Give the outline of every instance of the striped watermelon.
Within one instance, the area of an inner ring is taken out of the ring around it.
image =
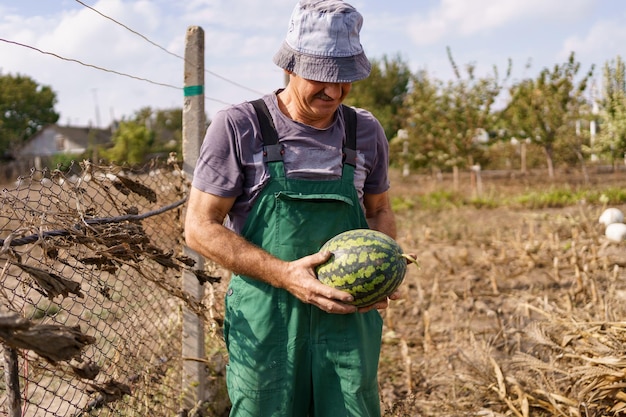
[[[361,307],[373,304],[384,299],[395,291],[403,281],[406,271],[408,255],[403,254],[402,250],[395,240],[381,232],[368,229],[358,229],[344,232],[332,238],[323,245],[321,249],[329,251],[333,254],[327,262],[318,266],[316,270],[319,280],[325,284],[351,293],[354,297],[353,305]]]

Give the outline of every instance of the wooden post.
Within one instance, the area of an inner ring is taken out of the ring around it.
[[[183,170],[188,179],[192,181],[194,168],[198,159],[200,149],[206,127],[204,84],[204,32],[202,28],[196,26],[192,26],[187,29],[185,50],[184,79],[183,135],[182,145],[183,155]],[[205,363],[205,347],[204,320],[184,305],[183,310],[182,351],[183,362],[182,379],[182,409],[189,410],[206,401],[207,397],[206,390],[208,375]],[[195,275],[189,271],[184,271],[182,275],[182,290],[197,301],[201,301],[204,293],[204,287],[200,283]],[[202,270],[204,266],[204,258],[185,245],[182,253],[196,261],[194,268]]]
[[[403,145],[402,158],[404,162],[403,169],[402,173],[403,177],[408,177],[410,173],[409,162],[408,163],[409,153],[409,143],[408,138],[409,140],[408,131],[405,129],[399,129],[397,133],[397,139],[403,141]]]
[[[482,188],[481,167],[478,163],[477,165],[471,165],[471,184],[474,198],[478,198],[482,197]]]
[[[19,375],[18,358],[17,351],[6,344],[2,346],[3,350],[5,381],[5,386],[7,395],[8,417],[18,417],[22,416],[20,393]]]

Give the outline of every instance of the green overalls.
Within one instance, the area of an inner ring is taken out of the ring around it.
[[[383,320],[377,310],[345,315],[327,313],[314,306],[302,302],[286,291],[244,276],[233,275],[227,292],[224,331],[229,357],[227,384],[232,405],[231,417],[308,417],[380,416],[377,376]],[[342,178],[337,180],[304,180],[286,179],[280,143],[265,104],[256,100],[254,104],[261,123],[270,178],[251,211],[242,233],[248,240],[284,260],[291,261],[317,252],[326,240],[345,230],[368,227],[353,181],[356,158],[356,116],[353,110],[345,107],[347,140]]]

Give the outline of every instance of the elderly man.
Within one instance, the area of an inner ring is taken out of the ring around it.
[[[349,304],[353,296],[318,282],[314,268],[327,260],[331,254],[318,251],[326,240],[346,230],[371,227],[395,238],[395,222],[388,196],[388,143],[380,123],[367,111],[342,105],[354,82],[368,77],[371,67],[360,43],[361,13],[341,0],[301,0],[293,10],[286,38],[273,60],[290,75],[287,87],[259,99],[229,107],[217,113],[207,131],[195,171],[187,209],[185,233],[188,246],[233,272],[226,295],[224,333],[229,355],[227,382],[232,416],[324,416],[380,416],[377,370],[381,343],[382,319],[377,310],[387,308],[389,300],[359,309]]]

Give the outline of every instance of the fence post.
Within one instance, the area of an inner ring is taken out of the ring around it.
[[[20,393],[19,373],[18,360],[18,355],[16,350],[5,344],[2,346],[3,350],[4,370],[5,384],[8,402],[8,417],[18,417],[22,416]]]
[[[183,134],[182,142],[183,160],[183,170],[188,179],[192,179],[195,165],[197,161],[206,125],[204,105],[204,32],[202,28],[197,26],[190,26],[187,30],[186,36],[184,74]],[[182,355],[183,360],[182,379],[182,409],[189,410],[206,401],[207,368],[205,362],[205,339],[203,319],[193,312],[187,306],[183,304]],[[194,274],[185,270],[182,275],[182,289],[191,297],[198,301],[203,299],[204,288]],[[195,269],[204,269],[204,259],[189,247],[183,246],[184,255],[196,260]]]

